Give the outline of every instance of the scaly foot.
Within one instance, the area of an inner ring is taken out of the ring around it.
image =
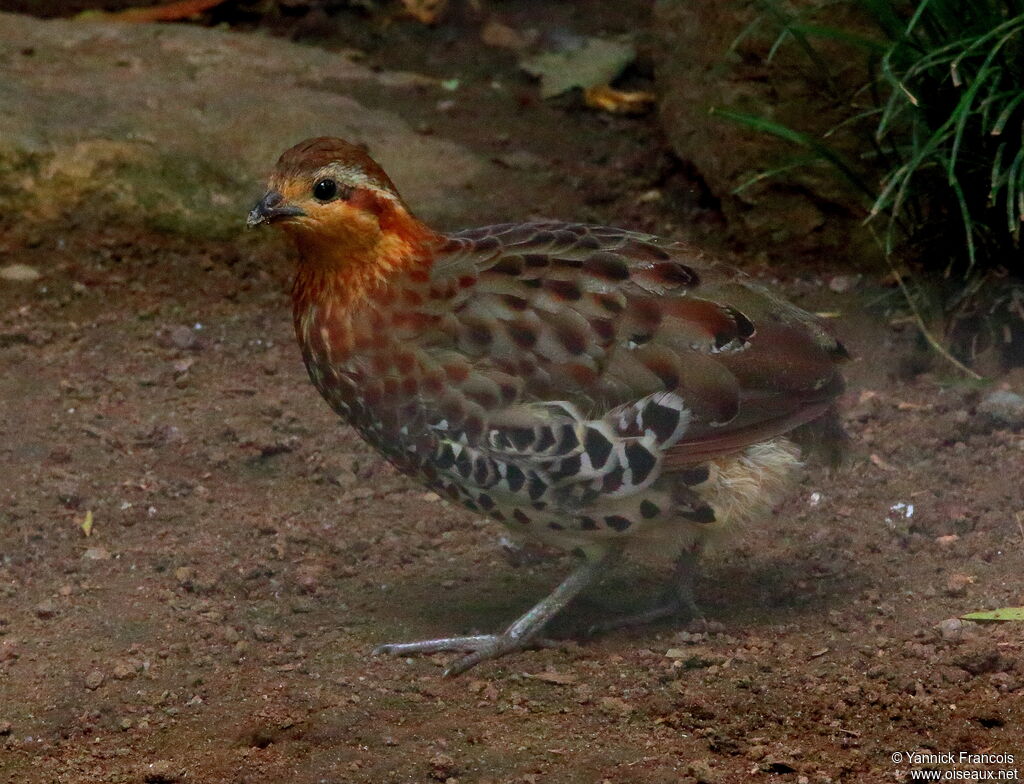
[[[470,653],[456,661],[445,670],[445,676],[454,676],[464,672],[482,661],[498,658],[506,654],[532,647],[554,645],[549,641],[539,640],[538,635],[551,618],[567,605],[577,594],[596,579],[618,556],[618,552],[607,552],[595,560],[582,564],[545,598],[523,615],[500,635],[479,635],[434,639],[410,643],[385,644],[376,648],[374,652],[398,655],[457,651]]]
[[[396,656],[429,654],[443,652],[468,652],[468,655],[458,659],[443,672],[445,677],[459,675],[482,661],[498,658],[510,653],[532,648],[548,648],[560,646],[557,641],[543,638],[537,639],[517,640],[506,634],[501,635],[478,635],[435,639],[406,643],[394,643],[381,645],[372,650],[374,655],[386,654]]]

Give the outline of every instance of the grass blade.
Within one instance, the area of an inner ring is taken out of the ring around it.
[[[819,157],[827,161],[843,174],[849,183],[871,199],[875,198],[875,191],[836,153],[829,147],[810,135],[800,132],[781,124],[761,117],[723,108],[712,108],[711,114],[761,132],[775,136],[781,139],[813,151]]]

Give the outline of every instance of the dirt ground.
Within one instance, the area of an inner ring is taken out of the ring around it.
[[[582,639],[575,633],[607,614],[640,608],[656,594],[660,574],[636,565],[574,604],[555,631],[580,642],[483,664],[459,679],[441,679],[445,656],[409,659],[370,656],[375,643],[500,628],[546,593],[570,568],[564,559],[513,568],[498,550],[499,527],[441,501],[396,473],[332,415],[307,381],[290,329],[288,251],[265,235],[220,244],[151,234],[129,226],[25,226],[9,214],[0,218],[0,266],[20,262],[43,272],[41,280],[0,287],[0,781],[21,782],[227,782],[231,784],[377,782],[837,783],[909,780],[895,752],[1013,754],[1015,763],[959,764],[957,770],[1024,771],[1024,646],[1019,625],[977,625],[950,620],[968,611],[1024,604],[1024,434],[1003,429],[975,409],[984,390],[957,381],[939,365],[924,372],[907,319],[885,309],[899,299],[876,280],[808,258],[772,266],[751,247],[733,259],[810,309],[831,312],[853,354],[843,415],[854,443],[850,462],[834,477],[813,466],[791,500],[707,560],[696,593],[711,623],[705,631],[668,623]],[[517,92],[486,89],[495,72],[515,81],[514,60],[460,31],[396,25],[367,43],[368,57],[385,67],[412,68],[386,41],[434,42],[437,52],[419,70],[459,63],[470,99],[442,108],[410,90],[400,111],[435,132],[519,166],[541,152],[559,166],[546,193],[509,196],[543,214],[604,222],[713,241],[718,220],[712,203],[664,149],[653,118],[620,119],[581,110],[568,99],[541,104],[525,79]],[[576,26],[626,26],[637,5],[621,4],[618,19],[565,18]],[[499,194],[480,208],[506,219]],[[995,380],[1020,391],[1024,374]],[[512,24],[529,4],[508,3]]]

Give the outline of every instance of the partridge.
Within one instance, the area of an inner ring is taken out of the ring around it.
[[[550,221],[501,224],[444,235],[415,218],[384,171],[359,147],[337,138],[313,138],[284,151],[270,177],[267,192],[248,215],[248,225],[271,224],[283,230],[297,245],[299,261],[292,292],[294,327],[310,379],[332,408],[395,466],[443,496],[507,526],[515,536],[573,552],[582,562],[559,587],[501,633],[384,645],[376,650],[389,653],[462,652],[446,672],[457,675],[479,662],[536,644],[546,623],[623,554],[646,549],[678,559],[676,581],[668,601],[643,616],[649,620],[692,605],[688,585],[695,556],[710,537],[770,508],[798,472],[800,451],[788,434],[812,422],[834,422],[834,403],[843,386],[838,366],[847,353],[819,320],[691,245],[625,229]]]

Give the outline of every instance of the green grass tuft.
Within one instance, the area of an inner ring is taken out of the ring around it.
[[[796,144],[830,166],[869,200],[871,217],[884,221],[886,252],[916,244],[931,234],[942,235],[951,217],[960,225],[960,243],[944,243],[943,274],[964,276],[999,265],[1024,274],[1019,250],[1024,211],[1024,0],[851,0],[873,24],[875,36],[812,23],[817,8],[798,13],[787,11],[780,0],[762,0],[763,19],[777,26],[772,55],[788,41],[794,42],[818,70],[830,65],[814,45],[820,38],[842,43],[869,64],[870,80],[858,94],[872,96],[871,107],[850,106],[848,123],[860,129],[864,150],[859,160],[850,160],[828,145],[828,133],[822,140],[762,118],[725,109],[715,110],[718,115]]]

